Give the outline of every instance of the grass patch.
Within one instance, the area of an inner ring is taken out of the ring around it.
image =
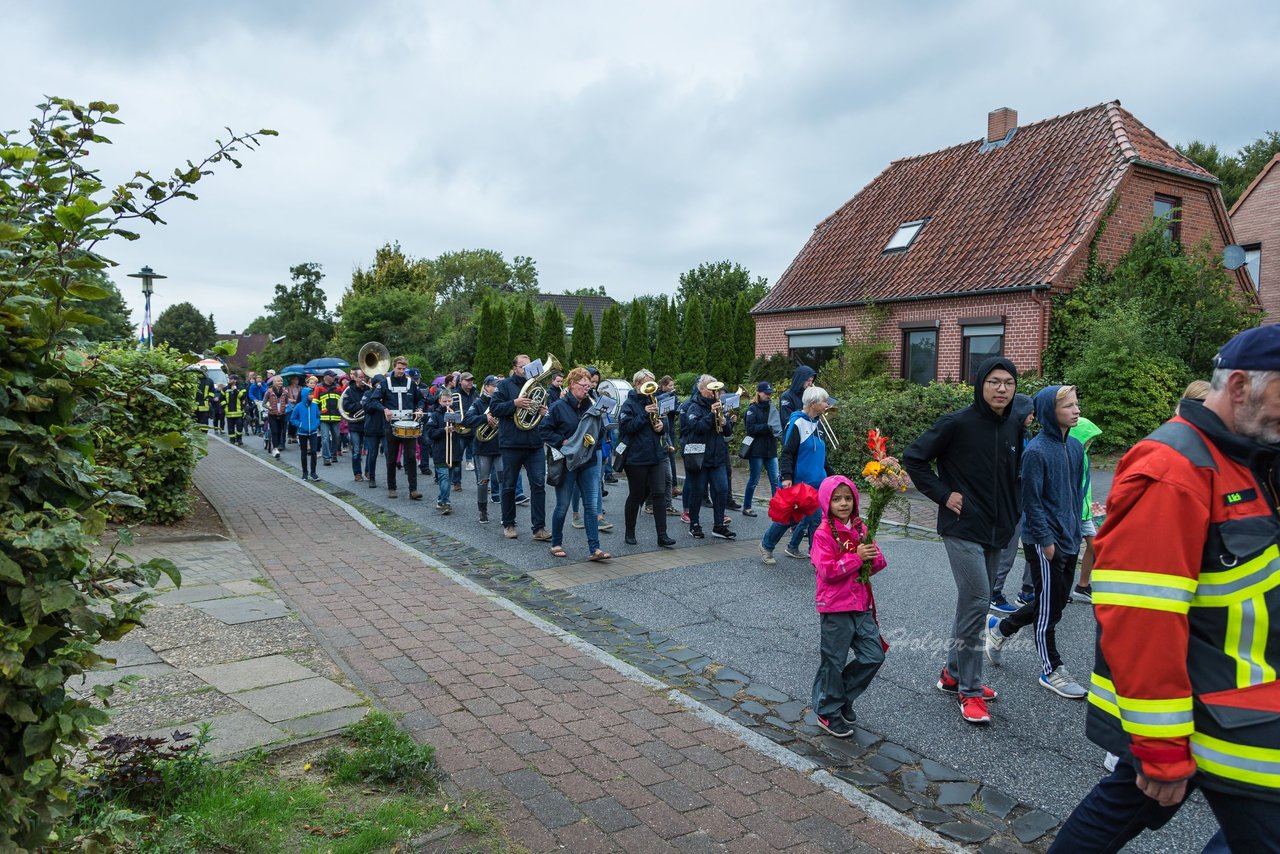
[[[94,754],[95,787],[81,797],[76,820],[59,834],[62,850],[90,851],[114,848],[150,852],[243,852],[247,854],[291,854],[295,852],[350,854],[411,848],[422,838],[465,839],[469,850],[509,850],[493,807],[482,798],[451,799],[438,790],[439,774],[430,745],[418,745],[384,713],[372,712],[337,738],[226,763],[214,763],[203,750],[210,734],[204,730],[186,748],[175,750],[167,745],[115,742],[109,755]]]

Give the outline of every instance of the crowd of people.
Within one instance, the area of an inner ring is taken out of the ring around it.
[[[902,463],[920,492],[938,506],[937,524],[957,590],[952,638],[935,686],[956,697],[963,721],[986,726],[997,692],[983,682],[984,664],[1001,665],[1004,645],[1024,628],[1034,634],[1039,685],[1063,699],[1088,701],[1087,736],[1106,750],[1108,774],[1075,810],[1058,835],[1053,851],[1116,851],[1143,830],[1167,823],[1194,787],[1201,787],[1223,829],[1206,850],[1278,850],[1272,828],[1280,800],[1280,621],[1268,617],[1280,604],[1280,476],[1280,327],[1244,331],[1221,349],[1211,381],[1191,384],[1172,419],[1132,449],[1119,464],[1105,512],[1093,500],[1088,446],[1102,431],[1083,416],[1075,387],[1051,384],[1030,397],[1018,393],[1018,372],[1010,359],[993,356],[975,372],[973,404],[942,417],[906,449]],[[507,377],[445,374],[426,386],[400,357],[385,376],[354,371],[342,386],[331,371],[318,378],[249,377],[245,390],[232,377],[196,418],[239,444],[245,432],[258,433],[275,456],[296,439],[305,478],[316,479],[317,456],[328,466],[349,452],[354,480],[377,488],[381,455],[388,498],[398,498],[397,472],[403,472],[411,501],[422,499],[416,477],[435,474],[437,512],[449,514],[464,471],[475,471],[477,523],[489,522],[488,504],[497,504],[504,537],[518,540],[516,506],[529,505],[529,536],[566,559],[565,520],[584,531],[587,560],[608,561],[599,533],[609,529],[600,499],[623,471],[628,483],[623,516],[626,543],[636,545],[641,509],[652,515],[657,546],[673,547],[668,518],[678,516],[692,537],[703,538],[702,510],[710,508],[712,536],[732,540],[730,509],[751,517],[762,474],[771,494],[801,482],[817,491],[817,510],[792,524],[772,522],[760,543],[760,561],[773,567],[775,548],[790,531],[784,555],[812,563],[821,631],[811,705],[821,728],[837,738],[851,736],[855,702],[870,686],[886,655],[870,579],[887,561],[862,524],[859,488],[830,465],[825,414],[836,402],[802,366],[777,405],[771,384],[760,382],[746,410],[741,456],[750,469],[741,506],[733,502],[729,442],[737,421],[737,403],[710,374],[699,377],[688,399],[680,402],[672,378],[638,370],[623,402],[611,400],[592,366],[544,372],[524,354],[514,357]],[[1098,624],[1096,663],[1087,689],[1068,671],[1056,647],[1055,628],[1072,597],[1093,603]],[[1024,559],[1021,590],[1010,603],[1002,589],[1020,551]],[[548,529],[546,486],[556,498]],[[677,450],[684,467],[683,488],[677,476]]]

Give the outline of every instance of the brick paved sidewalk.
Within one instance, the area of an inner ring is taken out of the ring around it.
[[[385,707],[404,713],[403,726],[436,747],[439,762],[458,785],[504,801],[511,839],[533,851],[911,851],[954,846],[857,792],[812,764],[762,739],[488,593],[365,525],[342,503],[221,442],[212,442],[195,480],[249,553],[327,647]]]

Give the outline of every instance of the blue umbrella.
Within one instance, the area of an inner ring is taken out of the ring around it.
[[[307,368],[300,364],[294,364],[280,370],[278,375],[286,378],[292,376],[296,376],[303,377],[307,372]]]
[[[342,359],[334,357],[321,357],[310,361],[303,367],[308,372],[320,374],[327,370],[346,371],[350,368],[350,363]]]

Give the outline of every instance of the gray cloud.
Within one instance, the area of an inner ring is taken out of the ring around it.
[[[291,264],[322,262],[332,303],[378,245],[396,239],[415,257],[480,246],[535,258],[545,290],[602,284],[615,296],[673,291],[679,274],[703,261],[729,258],[772,280],[784,269],[816,223],[878,174],[891,160],[982,136],[988,109],[1008,105],[1029,122],[1116,98],[1170,142],[1209,139],[1231,151],[1278,125],[1267,84],[1280,70],[1272,39],[1280,14],[1270,3],[1117,5],[1096,0],[1052,8],[1004,0],[959,4],[748,3],[548,4],[382,2],[85,4],[66,1],[10,10],[9,23],[29,37],[9,44],[10,62],[34,88],[0,90],[3,127],[19,126],[43,93],[118,101],[125,122],[98,158],[104,176],[118,182],[140,167],[163,171],[206,152],[225,124],[240,131],[273,126],[283,135],[200,186],[200,202],[171,206],[166,227],[143,229],[144,240],[107,246],[131,303],[141,303],[125,274],[147,263],[171,277],[159,286],[154,310],[184,299],[214,313],[220,329],[241,328],[259,313]]]

